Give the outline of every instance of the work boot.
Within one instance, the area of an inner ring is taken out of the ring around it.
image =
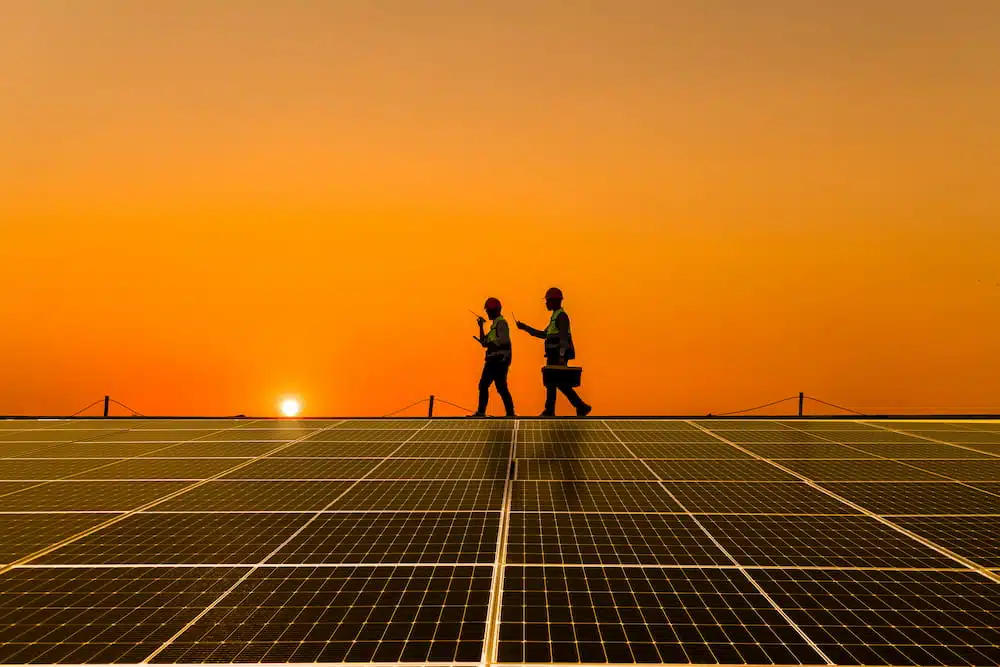
[[[556,416],[554,412],[544,411],[538,416],[543,417],[554,417]]]
[[[466,416],[468,417],[466,418],[485,418],[487,415],[484,413],[480,412],[476,412]]]
[[[586,404],[577,409],[577,417],[585,417],[590,414],[592,410],[592,406]]]

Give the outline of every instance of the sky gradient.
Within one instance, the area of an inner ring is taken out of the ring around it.
[[[863,410],[1000,412],[1000,3],[989,0],[576,0],[207,1],[201,0],[11,0],[0,5],[0,323],[0,414],[67,414],[107,393],[147,414],[276,414],[281,396],[299,395],[307,415],[381,415],[431,393],[472,407],[482,359],[471,314],[491,294],[533,327],[545,325],[544,289],[562,287],[584,373],[583,396],[602,414],[700,414],[737,409],[802,392]],[[511,385],[520,414],[541,411],[541,342],[516,332]]]

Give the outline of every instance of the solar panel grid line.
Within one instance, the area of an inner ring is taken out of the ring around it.
[[[104,522],[51,545],[6,565],[0,567],[0,576],[14,568],[20,565],[29,563],[60,548],[115,524],[130,516],[151,508],[201,486],[215,479],[221,478],[224,474],[242,466],[247,465],[257,459],[248,459],[242,463],[216,475],[194,483],[151,502],[143,504],[126,512],[120,513]],[[293,443],[285,443],[272,451],[279,451]]]
[[[231,586],[172,636],[149,655],[144,658],[140,664],[148,664],[179,639],[200,620],[223,601],[255,572],[265,564],[299,535],[321,515],[317,511],[304,524],[251,568]],[[363,476],[330,501],[323,509],[328,509],[364,479]],[[431,421],[426,421],[421,428],[416,431],[406,440],[400,443],[400,447],[429,425]],[[376,465],[376,468],[389,458],[387,455],[383,461]],[[325,431],[336,427],[334,425],[322,430]],[[292,441],[291,445],[299,441]],[[366,473],[371,474],[374,469]]]
[[[994,456],[998,455],[988,451],[981,450],[963,444],[959,444],[921,435],[913,435],[915,437],[932,442],[962,449],[981,454],[985,454],[990,456]],[[882,425],[877,422],[873,422],[872,424],[887,431],[902,434],[911,435],[897,429],[895,429]]]
[[[893,529],[925,545],[954,560],[965,567],[979,572],[994,581],[1000,583],[1000,577],[971,560],[947,548],[906,529],[883,516],[838,494],[826,489],[812,480],[774,461],[768,462],[794,475],[815,489],[822,492],[847,505],[875,519]],[[737,447],[736,443],[730,443]]]
[[[649,471],[656,476],[661,487],[670,495],[672,499],[687,515],[710,540],[731,562],[752,585],[757,589],[759,593],[773,608],[817,654],[828,665],[835,664],[820,648],[814,640],[797,624],[791,618],[746,571],[745,569],[705,527],[693,513],[689,511],[681,501],[664,485],[662,480],[651,467]],[[604,422],[609,431],[617,437],[616,433],[608,424]],[[622,439],[622,445],[628,446]],[[690,422],[693,427],[698,425]]]
[[[124,460],[130,460],[139,458],[140,454],[132,457],[128,457],[124,459],[117,458],[111,459],[93,459],[96,460],[107,460],[108,463],[94,466],[80,473],[68,474],[59,478],[41,481],[28,488],[17,490],[20,491],[27,491],[42,487],[57,481],[70,481],[79,474],[87,473],[102,469],[120,462]],[[169,445],[155,449],[150,452],[142,452],[142,454],[162,451],[180,443],[172,443]],[[74,444],[88,442],[96,442],[88,439],[84,439],[68,444]],[[61,447],[68,443],[58,443],[52,447]],[[10,493],[0,493],[0,498],[10,495]],[[0,568],[0,575],[4,571]],[[45,451],[52,448],[46,447]],[[35,453],[41,453],[40,449]],[[125,429],[122,433],[129,430]]]
[[[514,476],[510,472],[515,470],[520,424],[520,420],[515,420],[508,457],[508,465],[504,488],[503,505],[493,568],[486,631],[484,637],[481,662],[484,666],[496,662],[499,648],[499,621],[503,595],[503,583],[507,554],[513,493],[512,491]]]

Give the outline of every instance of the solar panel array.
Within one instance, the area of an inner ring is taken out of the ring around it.
[[[0,663],[436,663],[482,665],[495,663],[1000,665],[1000,422],[789,420],[315,420],[129,420],[0,421]]]

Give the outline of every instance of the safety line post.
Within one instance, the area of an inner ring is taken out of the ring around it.
[[[105,418],[109,416],[109,404],[110,398],[107,394],[104,398],[104,411],[103,415]]]
[[[798,416],[803,416],[803,408],[804,396],[804,392],[799,392],[798,412]]]
[[[428,418],[433,418],[434,400],[435,399],[434,395],[430,395],[429,399],[428,412]]]

